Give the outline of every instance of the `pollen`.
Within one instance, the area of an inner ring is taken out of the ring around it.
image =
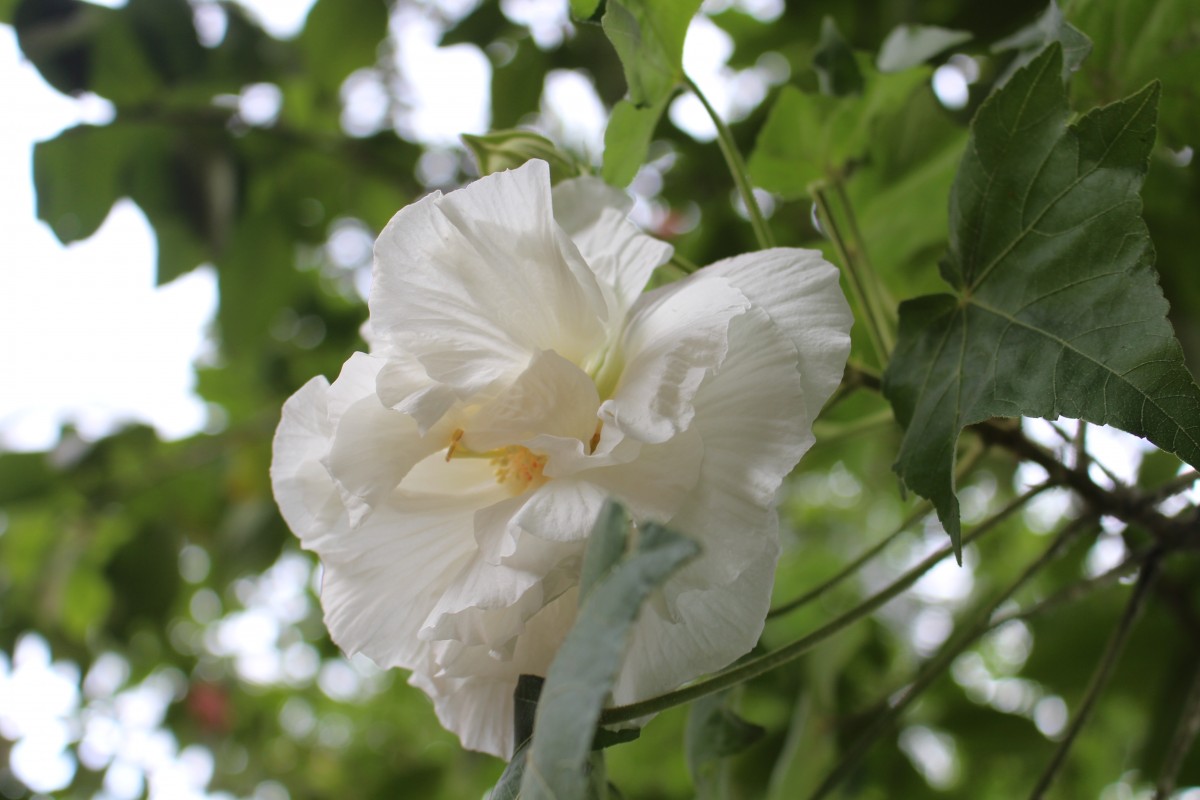
[[[542,474],[547,460],[547,456],[536,454],[522,446],[511,446],[504,449],[491,460],[496,480],[514,496],[541,485],[548,479]]]

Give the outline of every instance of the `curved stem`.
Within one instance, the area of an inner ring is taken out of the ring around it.
[[[718,135],[718,143],[737,189],[744,203],[760,249],[766,249],[774,246],[774,239],[755,197],[749,180],[745,163],[738,150],[731,131],[704,95],[690,77],[684,76],[685,84],[701,103],[716,127]]]
[[[636,703],[606,709],[601,714],[600,725],[608,725],[629,721],[673,707],[748,681],[796,659],[820,643],[876,610],[909,588],[938,563],[954,552],[952,546],[946,545],[909,570],[887,587],[815,631],[774,651],[734,666],[690,686]],[[996,527],[1000,522],[1047,487],[1043,485],[1030,490],[1014,500],[990,519],[979,525],[962,539],[964,546]]]
[[[1066,734],[1030,795],[1030,800],[1038,800],[1044,796],[1062,765],[1079,732],[1088,718],[1100,693],[1106,685],[1141,610],[1157,572],[1157,558],[1152,558],[1142,570],[1137,583],[1117,627],[1111,636],[1104,652],[1090,680],[1083,699]]]

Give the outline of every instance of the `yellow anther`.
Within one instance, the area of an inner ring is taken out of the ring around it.
[[[453,456],[464,434],[464,430],[460,428],[454,431],[451,437],[450,443],[445,456],[445,461],[449,462]]]

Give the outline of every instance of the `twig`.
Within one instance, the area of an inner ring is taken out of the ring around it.
[[[1058,534],[1048,548],[1034,561],[1029,564],[1019,577],[974,616],[971,624],[957,637],[945,645],[920,671],[915,679],[892,704],[884,706],[876,715],[874,720],[850,747],[809,799],[814,800],[825,797],[845,779],[878,738],[905,709],[946,670],[958,655],[990,629],[990,620],[996,609],[1010,598],[1034,575],[1056,557],[1063,547],[1085,528],[1096,525],[1094,518],[1086,517],[1073,521]]]
[[[1089,717],[1096,701],[1105,686],[1140,613],[1145,599],[1157,573],[1157,556],[1151,558],[1141,572],[1137,583],[1117,627],[1113,632],[1099,663],[1090,680],[1082,701],[1066,734],[1030,795],[1030,800],[1038,800],[1044,796],[1064,762],[1078,734]]]

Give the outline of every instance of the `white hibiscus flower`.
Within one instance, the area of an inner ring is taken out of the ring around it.
[[[333,640],[348,653],[362,652],[383,667],[404,667],[466,747],[508,758],[513,750],[512,695],[519,674],[543,675],[576,614],[578,575],[586,538],[606,497],[616,497],[638,518],[662,522],[699,540],[703,554],[667,582],[638,617],[612,698],[615,705],[646,699],[729,663],[753,647],[762,629],[778,553],[775,495],[782,480],[812,443],[811,421],[840,381],[848,351],[851,317],[834,268],[813,251],[781,248],[729,258],[669,286],[642,294],[651,272],[670,257],[670,247],[641,233],[625,218],[629,199],[592,178],[566,181],[552,191],[546,163],[535,161],[444,195],[434,193],[398,212],[377,240],[369,325],[372,353],[352,355],[334,384],[315,377],[287,402],[274,444],[272,476],[277,501],[292,531],[323,561],[322,605]]]

